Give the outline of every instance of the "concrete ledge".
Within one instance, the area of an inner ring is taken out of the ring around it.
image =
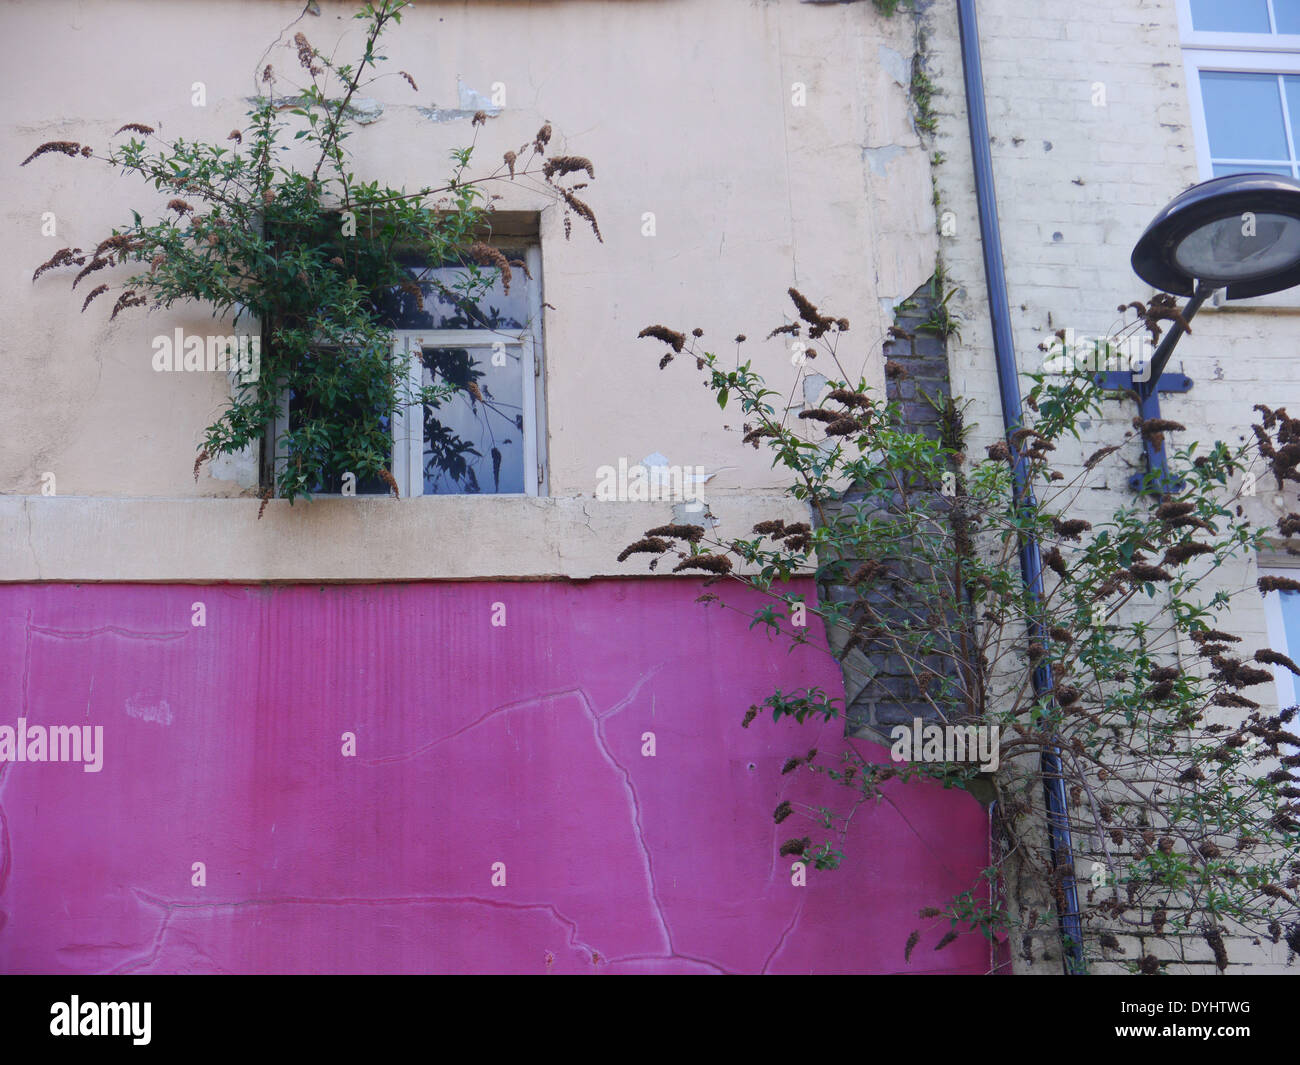
[[[580,579],[609,576],[646,577],[650,556],[634,556],[619,564],[617,554],[651,527],[673,521],[673,503],[598,502],[591,497],[547,498],[448,496],[404,500],[361,497],[321,499],[307,503],[270,502],[259,522],[257,499],[202,499],[0,496],[0,533],[7,548],[0,563],[0,582],[63,581],[217,582],[232,581],[338,582],[449,579]],[[776,517],[789,522],[807,520],[806,508],[786,495],[734,494],[710,499],[709,506],[719,523],[713,535],[725,539],[749,535],[754,522]]]

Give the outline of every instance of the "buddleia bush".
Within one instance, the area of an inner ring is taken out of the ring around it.
[[[850,323],[825,314],[792,288],[798,319],[769,333],[799,343],[827,379],[817,402],[795,408],[736,352],[733,369],[693,334],[656,324],[641,334],[669,345],[661,368],[680,356],[692,361],[722,406],[740,406],[744,445],[766,448],[810,520],[765,519],[749,536],[723,542],[699,525],[657,527],[624,553],[708,575],[704,602],[725,605],[725,582],[738,581],[767,594],[750,625],[835,655],[854,700],[875,703],[878,720],[914,720],[992,737],[997,753],[985,763],[920,750],[892,759],[846,751],[840,764],[797,754],[784,767],[824,773],[849,793],[841,810],[777,807],[776,822],[799,816],[821,827],[820,839],[794,829],[784,850],[823,870],[839,864],[848,818],[892,779],[933,781],[970,791],[993,811],[999,857],[968,892],[919,911],[923,923],[898,947],[908,955],[929,936],[941,948],[961,933],[980,932],[1031,960],[1062,949],[1059,917],[1075,908],[1069,886],[1075,882],[1087,955],[1153,974],[1177,958],[1209,955],[1221,969],[1229,963],[1225,937],[1256,937],[1300,948],[1300,831],[1296,707],[1273,712],[1250,694],[1272,681],[1271,665],[1300,674],[1297,663],[1266,649],[1248,659],[1235,651],[1223,566],[1247,559],[1268,536],[1244,517],[1240,489],[1265,460],[1282,485],[1300,480],[1300,422],[1264,407],[1253,445],[1171,446],[1182,425],[1154,418],[1090,453],[1082,443],[1084,427],[1102,425],[1104,393],[1091,372],[1026,376],[1025,421],[979,456],[969,455],[962,402],[937,395],[937,432],[905,426],[899,407],[846,373],[840,359]],[[1173,491],[1124,496],[1100,524],[1075,513],[1121,470],[1124,446],[1144,440],[1167,445]],[[757,716],[844,719],[844,702],[816,687],[774,694],[742,714],[747,728]],[[1046,778],[1063,780],[1073,856],[1044,829]],[[1021,574],[1021,551],[1039,544],[1043,591],[1033,595]],[[810,572],[822,594],[815,603],[787,585]],[[875,739],[903,743],[900,731],[876,726]],[[1300,512],[1282,521],[1283,536],[1300,531]],[[823,630],[793,623],[803,613],[821,617]],[[1119,937],[1144,936],[1142,953],[1124,946]],[[886,377],[906,376],[905,366],[887,360]]]

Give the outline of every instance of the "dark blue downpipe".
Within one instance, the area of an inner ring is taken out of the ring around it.
[[[1022,424],[1023,414],[1014,346],[990,151],[977,21],[974,0],[958,0],[959,27],[980,228],[1004,424],[1008,438]],[[1059,916],[1067,961],[1065,972],[1075,974],[1084,973],[1080,916],[1066,793],[1059,750],[1051,747],[1042,755],[1048,826],[1054,868],[1069,870],[1061,885],[1066,904]],[[1047,646],[1047,632],[1036,608],[1044,596],[1041,553],[1037,539],[1031,536],[1022,541],[1020,552],[1021,573],[1031,601],[1030,641]],[[1013,471],[1013,483],[1018,505],[1031,510],[1037,505],[1028,481],[1025,461],[1016,447],[1011,448],[1016,461]],[[1047,666],[1041,666],[1033,672],[1034,691],[1041,698],[1052,698],[1053,679]]]

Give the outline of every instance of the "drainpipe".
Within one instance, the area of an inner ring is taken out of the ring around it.
[[[960,38],[980,228],[1004,426],[1008,438],[1023,422],[1017,366],[1010,323],[1010,314],[990,150],[975,4],[974,0],[957,0]],[[1054,869],[1068,869],[1061,885],[1066,904],[1059,917],[1068,960],[1064,970],[1069,974],[1084,973],[1081,927],[1073,847],[1068,822],[1068,808],[1059,749],[1052,746],[1043,752],[1041,765],[1046,795],[1047,819]],[[1033,607],[1043,599],[1042,559],[1038,540],[1031,536],[1022,541],[1019,555],[1022,576]],[[1028,509],[1037,505],[1027,478],[1026,463],[1016,447],[1011,450],[1018,457],[1013,470],[1014,489],[1020,505]],[[1034,692],[1041,697],[1050,697],[1054,687],[1050,670],[1044,664],[1033,671]],[[1029,641],[1047,644],[1047,635],[1042,619],[1034,611],[1029,624]]]

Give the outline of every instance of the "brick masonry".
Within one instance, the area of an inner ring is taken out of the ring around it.
[[[925,397],[940,400],[951,396],[946,338],[926,328],[939,303],[931,282],[926,282],[899,306],[895,320],[896,333],[884,345],[884,357],[903,371],[898,375],[886,377],[886,399],[897,404],[902,425],[937,440],[941,433],[939,410]],[[890,726],[911,723],[914,718],[936,720],[936,710],[924,699],[899,655],[866,654],[854,649],[843,661],[849,732],[878,739],[887,736]],[[851,603],[859,593],[845,585],[825,585],[818,590],[822,598]],[[862,502],[864,494],[852,489],[845,493],[844,503]],[[844,635],[831,634],[832,647],[843,648]]]

